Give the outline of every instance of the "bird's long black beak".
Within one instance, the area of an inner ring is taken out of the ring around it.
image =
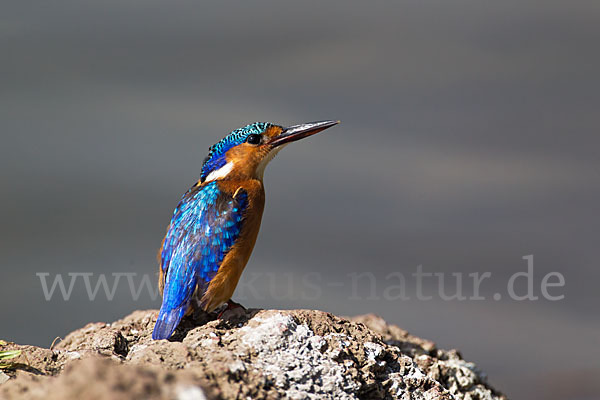
[[[271,139],[268,144],[274,147],[302,139],[315,134],[340,123],[340,121],[327,120],[325,121],[312,122],[291,126],[286,128],[277,136]]]

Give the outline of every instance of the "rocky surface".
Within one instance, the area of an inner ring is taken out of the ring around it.
[[[92,323],[70,334],[52,349],[10,344],[2,349],[21,349],[22,353],[0,382],[0,399],[203,399],[440,399],[490,400],[506,398],[486,383],[484,375],[471,363],[464,361],[457,352],[437,349],[434,343],[414,336],[374,315],[368,315],[345,319],[324,312],[304,310],[248,310],[236,309],[225,313],[220,320],[213,314],[197,314],[183,322],[171,340],[152,341],[151,334],[157,311],[138,311],[112,324]]]

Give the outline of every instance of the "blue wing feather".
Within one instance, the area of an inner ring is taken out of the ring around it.
[[[243,219],[248,203],[247,193],[241,189],[234,198],[231,194],[220,191],[217,182],[212,182],[202,186],[195,186],[184,195],[173,215],[161,252],[161,265],[165,278],[162,307],[153,334],[153,339],[164,339],[170,337],[187,310],[196,287],[202,295],[218,271],[222,261],[239,236],[243,223]]]

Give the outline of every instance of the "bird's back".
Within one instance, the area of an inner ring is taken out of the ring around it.
[[[196,291],[201,308],[210,311],[230,298],[221,301],[221,297],[229,295],[226,283],[234,279],[236,284],[250,254],[256,238],[264,203],[264,193],[261,182],[246,182],[214,181],[193,186],[184,196],[176,208],[163,243],[161,254],[161,275],[163,291],[163,302],[153,334],[154,339],[168,338],[191,306]]]

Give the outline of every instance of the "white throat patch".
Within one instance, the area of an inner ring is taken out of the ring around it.
[[[265,169],[268,163],[277,155],[280,150],[284,148],[288,144],[284,144],[284,145],[279,146],[269,152],[269,153],[261,162],[258,166],[256,172],[256,177],[261,180],[263,179]]]

